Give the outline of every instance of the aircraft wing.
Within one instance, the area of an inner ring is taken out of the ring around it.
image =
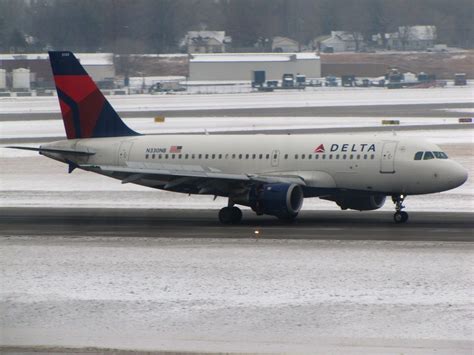
[[[243,187],[260,183],[280,183],[297,184],[302,186],[306,185],[304,179],[298,176],[280,175],[235,174],[222,172],[211,168],[205,168],[198,166],[139,163],[128,163],[128,166],[86,165],[79,165],[83,169],[106,174],[111,175],[119,179],[124,183],[140,182],[148,184],[153,183],[157,186],[174,191],[189,192],[201,191],[201,193],[214,194],[221,195]]]

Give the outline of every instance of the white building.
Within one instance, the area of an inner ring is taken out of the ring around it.
[[[251,81],[253,78],[253,72],[262,70],[266,72],[266,80],[281,80],[284,73],[299,74],[305,75],[309,78],[317,78],[321,76],[321,66],[320,57],[313,53],[260,53],[256,54],[248,53],[234,54],[197,54],[190,56],[189,67],[189,80],[194,81],[221,80],[240,80]]]
[[[344,52],[360,50],[363,45],[363,38],[362,34],[358,32],[336,31],[331,31],[331,36],[328,38],[320,41],[320,50],[325,51],[330,48],[335,52]]]
[[[285,53],[298,52],[300,51],[300,47],[298,42],[292,39],[285,37],[278,36],[273,38],[272,43],[272,52],[281,52]]]
[[[36,78],[51,78],[51,67],[49,63],[49,57],[47,53],[40,53],[38,54],[0,54],[0,68],[6,69],[8,71],[18,68],[29,68]],[[96,81],[101,81],[105,79],[115,77],[114,55],[111,53],[75,53],[75,55],[89,74]]]
[[[231,43],[231,37],[225,35],[225,31],[188,31],[187,33],[181,42],[181,46],[185,48],[188,53],[222,53],[226,52],[226,46]]]
[[[388,49],[399,50],[425,50],[434,46],[437,39],[437,35],[436,26],[400,26],[397,32],[385,34]]]

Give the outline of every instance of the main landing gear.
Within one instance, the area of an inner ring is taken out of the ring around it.
[[[403,223],[407,222],[408,218],[409,217],[407,212],[402,211],[402,209],[406,207],[403,204],[404,200],[406,197],[406,195],[394,195],[393,197],[392,195],[392,200],[395,204],[395,207],[396,211],[393,217],[396,224],[397,223]]]
[[[218,217],[219,217],[219,221],[224,224],[238,224],[241,222],[242,218],[242,214],[241,210],[237,207],[233,206],[231,202],[227,207],[222,208],[219,212]]]

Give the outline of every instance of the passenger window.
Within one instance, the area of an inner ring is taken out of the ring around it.
[[[343,160],[346,160],[347,159],[347,155],[345,153],[343,156]]]
[[[288,154],[285,154],[284,157],[284,159],[288,159]]]
[[[340,155],[338,154],[334,157],[338,160],[340,157]]]
[[[294,159],[297,160],[298,158],[298,154],[295,154]]]
[[[364,154],[364,160],[367,160],[368,157],[367,154]]]
[[[315,159],[319,159],[319,154],[316,154],[315,157]]]
[[[249,154],[246,154],[245,159],[249,159]]]
[[[235,159],[236,158],[236,154],[232,154],[232,159]]]
[[[146,154],[145,157],[145,159],[148,159],[149,158],[149,154]]]
[[[181,154],[178,154],[177,158],[178,156],[178,159],[180,159],[182,158]]]
[[[195,155],[193,154],[191,155],[191,159],[195,160],[193,159],[195,159]]]
[[[202,154],[199,154],[198,157],[198,159],[202,159]]]
[[[262,159],[263,157],[263,155],[261,154],[259,154],[259,159]]]
[[[175,159],[175,154],[172,154],[171,157],[173,159]]]
[[[371,160],[374,160],[375,156],[373,153],[371,156]]]
[[[160,154],[158,154],[158,159],[162,159],[162,155]]]
[[[360,155],[357,155],[357,160],[360,160]]]
[[[168,154],[165,154],[165,159],[168,159]]]
[[[266,158],[267,160],[270,159],[270,154],[266,154]]]
[[[256,154],[253,154],[252,157],[253,160],[257,159],[256,158]]]
[[[242,154],[239,154],[238,158],[239,156],[239,159],[242,159]]]
[[[302,154],[302,155],[301,159],[305,159],[305,154]]]
[[[421,152],[417,152],[414,157],[414,160],[421,160],[423,155],[423,152],[419,151]]]
[[[329,159],[332,159],[333,157],[333,155],[331,153],[329,156]]]
[[[185,159],[188,159],[189,157],[189,155],[187,154],[185,154]]]
[[[422,159],[426,160],[429,160],[434,159],[434,156],[432,152],[428,151],[424,153],[424,158]]]
[[[212,159],[215,159],[215,154],[212,154]]]
[[[222,159],[222,154],[219,154],[218,157],[218,159]]]
[[[326,157],[326,155],[324,153],[322,156],[322,159],[325,159]]]
[[[312,159],[312,155],[310,154],[308,154],[308,159],[311,160]]]

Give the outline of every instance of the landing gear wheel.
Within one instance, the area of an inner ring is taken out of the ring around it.
[[[242,214],[241,210],[237,207],[236,208],[235,206],[231,208],[231,224],[238,224],[241,222],[242,218]]]
[[[399,211],[394,214],[394,221],[397,223],[403,223],[407,222],[408,218],[408,213],[403,211]]]
[[[393,217],[396,224],[397,223],[404,223],[408,221],[408,213],[407,213],[401,210],[406,207],[403,204],[404,200],[406,197],[406,195],[394,195],[393,197],[392,195],[392,200],[395,204],[395,207],[396,211]]]
[[[231,222],[231,207],[223,207],[219,212],[218,217],[220,222],[224,224],[230,224]]]
[[[224,224],[239,224],[242,218],[242,213],[240,209],[236,207],[223,207],[219,212],[219,221]]]

